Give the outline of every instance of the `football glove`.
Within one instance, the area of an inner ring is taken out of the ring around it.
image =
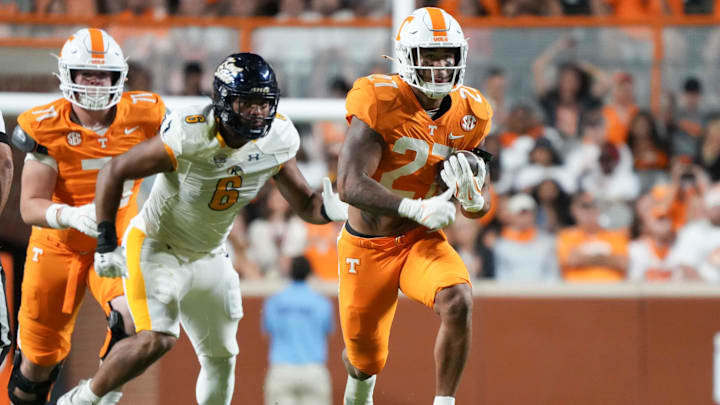
[[[96,251],[94,255],[94,269],[99,276],[109,278],[119,277],[128,278],[128,272],[122,247],[117,246],[113,251],[101,253]]]
[[[98,243],[94,257],[94,269],[99,276],[108,278],[119,277],[128,278],[128,272],[122,246],[118,246],[115,225],[109,221],[103,221],[98,226],[99,232]]]
[[[66,205],[61,205],[55,208],[56,213],[58,209],[60,210],[56,223],[60,229],[71,227],[89,236],[96,238],[98,237],[98,232],[97,228],[95,207],[94,203],[90,203],[78,207],[74,207]],[[52,222],[48,221],[50,225],[54,227]]]
[[[332,188],[332,184],[329,178],[325,177],[323,180],[323,192],[322,190],[323,208],[324,216],[331,221],[346,221],[348,217],[348,204],[340,200],[338,193],[333,192]]]
[[[428,199],[414,199],[404,198],[401,203],[398,209],[398,213],[401,217],[405,217],[411,219],[428,228],[434,230],[449,226],[455,219],[456,209],[454,204],[449,201],[455,191],[454,185],[448,188],[444,193]]]
[[[458,200],[465,211],[470,212],[476,212],[482,210],[485,205],[485,200],[481,191],[484,184],[486,173],[485,163],[482,159],[478,159],[478,172],[477,176],[474,175],[466,158],[463,154],[451,155],[443,164],[443,168],[440,174],[442,179],[449,188],[455,189],[454,197]]]

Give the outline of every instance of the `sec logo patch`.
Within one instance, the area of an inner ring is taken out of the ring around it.
[[[67,143],[71,146],[77,146],[81,144],[82,142],[82,135],[78,132],[71,132],[67,134]]]
[[[461,123],[461,125],[462,129],[466,131],[470,131],[476,127],[477,121],[476,117],[475,117],[471,115],[466,115],[462,118]]]

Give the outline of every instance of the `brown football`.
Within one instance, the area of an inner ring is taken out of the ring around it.
[[[444,161],[440,161],[436,166],[437,170],[436,175],[436,182],[438,183],[438,187],[443,191],[447,189],[445,184],[440,175],[441,170],[443,169],[445,160],[448,160],[451,156],[460,154],[464,154],[468,162],[473,173],[477,177],[479,169],[479,157],[472,152],[467,150],[458,150],[449,155]]]

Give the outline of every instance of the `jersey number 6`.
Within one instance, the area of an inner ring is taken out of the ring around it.
[[[219,179],[211,200],[208,205],[212,210],[219,211],[224,211],[231,207],[239,199],[239,192],[238,188],[242,185],[242,179],[239,175],[230,177]]]

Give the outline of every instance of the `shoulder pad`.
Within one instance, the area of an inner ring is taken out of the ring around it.
[[[37,143],[33,138],[26,134],[24,130],[18,124],[14,130],[11,137],[11,143],[19,150],[26,153],[39,153],[47,155],[48,151],[46,147]]]

